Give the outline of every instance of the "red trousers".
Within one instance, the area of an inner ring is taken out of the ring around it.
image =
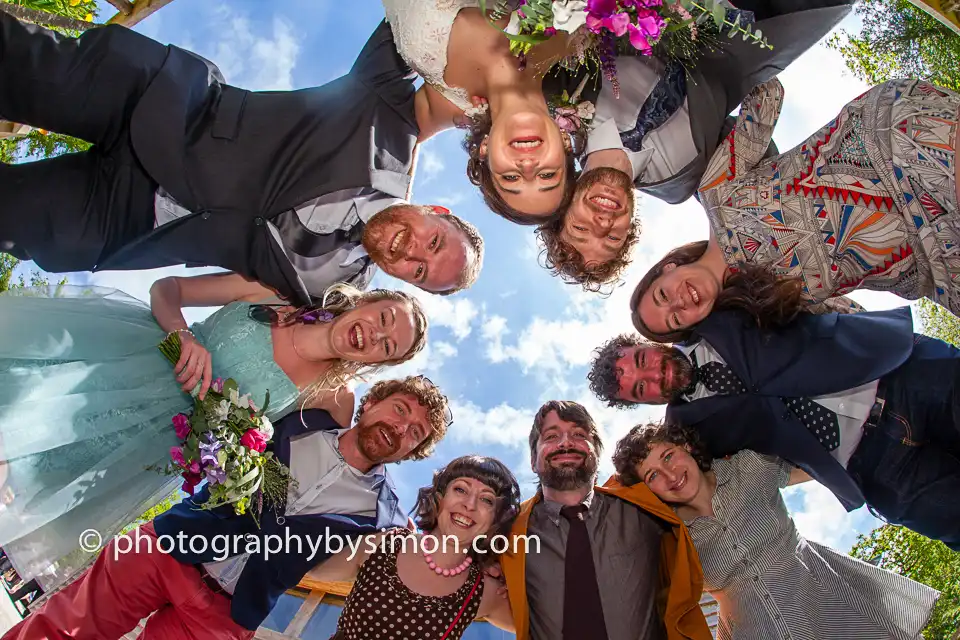
[[[226,640],[252,639],[255,633],[238,625],[230,616],[231,602],[227,597],[210,589],[204,582],[198,569],[157,550],[157,538],[151,521],[127,535],[129,552],[115,554],[116,541],[111,541],[103,550],[92,566],[81,577],[49,599],[45,604],[3,635],[1,640],[116,640],[134,629],[143,618],[150,616],[139,638],[146,640]]]

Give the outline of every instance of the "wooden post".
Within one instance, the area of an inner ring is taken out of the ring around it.
[[[960,3],[955,0],[909,0],[909,2],[954,31],[960,37]]]
[[[121,10],[103,24],[118,24],[128,27],[132,27],[165,6],[171,3],[174,0],[137,0],[131,3],[124,0],[107,0],[112,4]],[[130,5],[130,12],[126,14],[120,6],[122,4]]]
[[[133,3],[129,0],[107,0],[110,4],[117,8],[118,11],[123,14],[128,16],[133,13],[134,8]]]

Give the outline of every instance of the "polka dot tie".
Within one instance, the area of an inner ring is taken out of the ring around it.
[[[782,397],[784,403],[810,431],[828,451],[833,451],[840,445],[839,423],[836,414],[823,406],[807,398],[794,398]]]
[[[729,366],[720,362],[708,362],[701,366],[697,367],[697,379],[705,385],[707,389],[717,394],[724,395],[729,395],[747,393],[747,388]]]

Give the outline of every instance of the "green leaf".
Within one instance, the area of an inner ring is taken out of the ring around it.
[[[725,24],[725,10],[723,6],[718,4],[713,7],[712,13],[712,17],[717,26],[718,29],[722,29]]]
[[[231,389],[239,392],[238,384],[233,378],[229,378],[224,381],[223,388],[223,393],[224,397],[229,397]]]

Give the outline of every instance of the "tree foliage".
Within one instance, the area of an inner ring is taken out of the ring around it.
[[[866,535],[861,535],[852,550],[851,555],[929,586],[942,593],[923,632],[924,640],[953,640],[960,631],[960,554],[951,550],[941,542],[932,540],[903,527],[885,525]]]
[[[960,92],[960,37],[949,28],[907,0],[862,0],[855,5],[855,13],[861,18],[863,27],[859,34],[851,34],[843,30],[831,37],[826,44],[843,55],[848,67],[856,77],[872,85],[899,78],[918,78]]]
[[[960,349],[960,320],[948,310],[926,298],[919,300],[918,310],[924,334],[944,341]]]
[[[89,143],[73,137],[58,133],[35,130],[26,135],[0,140],[0,161],[8,164],[57,156],[66,153],[86,150],[90,147]],[[0,0],[3,5],[10,5],[56,17],[61,17],[82,22],[91,22],[96,18],[98,11],[96,0]],[[57,23],[38,20],[37,23],[70,37],[78,36],[80,31],[64,28]]]

